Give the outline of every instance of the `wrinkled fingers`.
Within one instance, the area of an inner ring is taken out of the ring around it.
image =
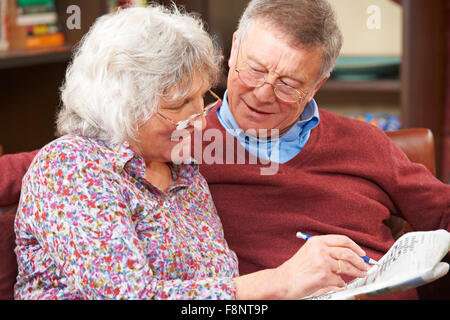
[[[367,272],[370,267],[367,263],[365,263],[361,256],[348,248],[344,248],[334,247],[330,255],[338,261],[336,270],[341,273],[356,277],[365,277]]]

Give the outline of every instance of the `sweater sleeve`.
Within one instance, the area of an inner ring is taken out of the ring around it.
[[[36,151],[4,155],[0,157],[0,206],[6,206],[18,203],[19,201],[22,182],[22,179],[36,154],[40,150],[34,150]]]
[[[414,230],[421,231],[443,229],[450,231],[450,185],[445,184],[432,175],[431,173],[424,165],[411,162],[399,147],[385,135],[384,140],[380,137],[381,142],[387,144],[385,161],[389,161],[389,171],[387,175],[388,179],[384,181],[384,187],[388,192],[398,210],[397,213],[410,223]]]

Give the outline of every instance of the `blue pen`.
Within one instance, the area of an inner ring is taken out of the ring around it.
[[[307,240],[312,237],[311,236],[307,234],[301,232],[297,232],[296,237],[305,240]],[[371,264],[376,265],[380,264],[378,262],[366,256],[362,256],[362,258],[365,262]]]

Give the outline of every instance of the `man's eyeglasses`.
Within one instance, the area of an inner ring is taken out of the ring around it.
[[[239,79],[247,86],[257,88],[263,86],[265,83],[272,84],[275,95],[281,100],[285,102],[291,103],[295,103],[303,99],[308,95],[299,89],[296,89],[288,85],[279,83],[277,84],[273,84],[266,82],[267,77],[269,73],[259,72],[254,70],[249,67],[248,68],[234,69],[238,74]],[[237,55],[236,66],[238,59],[239,55],[240,47],[239,47]]]
[[[200,117],[205,116],[218,105],[221,101],[220,97],[213,92],[212,90],[208,90],[208,91],[212,97],[213,98],[208,100],[214,102],[207,104],[203,111],[204,112],[193,114],[187,118],[187,119],[176,122],[165,116],[158,111],[156,113],[161,117],[172,124],[176,127],[176,130],[181,130],[185,129],[190,126],[193,126],[193,123]],[[203,99],[208,103],[207,96]]]

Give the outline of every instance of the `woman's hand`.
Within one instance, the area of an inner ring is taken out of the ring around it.
[[[361,257],[366,254],[358,245],[346,236],[336,235],[314,236],[308,240],[295,255],[277,268],[265,270],[236,278],[237,293],[236,299],[296,299],[310,295],[319,291],[324,292],[330,290],[339,290],[345,287],[345,283],[340,275],[345,274],[354,277],[364,277],[369,267]]]

